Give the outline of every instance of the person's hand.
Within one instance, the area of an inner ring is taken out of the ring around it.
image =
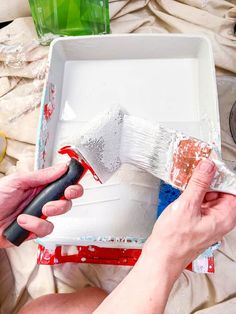
[[[42,237],[47,235],[53,231],[53,224],[50,222],[39,218],[24,214],[20,214],[30,202],[45,186],[59,178],[65,173],[68,167],[66,164],[59,164],[59,165],[41,170],[22,174],[15,174],[5,177],[0,180],[0,248],[7,247],[11,245],[3,236],[3,232],[12,222],[17,217],[18,224],[23,228],[33,233],[30,237],[31,239],[37,236]],[[43,207],[42,211],[45,216],[53,216],[62,214],[68,211],[71,207],[71,199],[79,197],[84,193],[81,185],[74,185],[66,188],[64,195],[66,199],[50,202]]]
[[[98,314],[117,313],[133,313],[138,314],[147,313],[163,314],[169,295],[174,283],[185,267],[202,252],[211,245],[218,241],[236,225],[236,196],[213,192],[207,193],[215,172],[215,165],[211,161],[207,160],[199,163],[190,180],[186,189],[178,199],[174,202],[165,210],[157,221],[154,227],[151,235],[145,244],[140,257],[134,267],[127,276],[102,303],[94,313]]]
[[[187,265],[206,249],[213,244],[222,239],[223,236],[234,228],[236,224],[236,197],[225,193],[207,192],[216,170],[213,162],[206,160],[199,163],[190,180],[186,189],[178,199],[170,205],[162,214],[155,224],[153,231],[144,249],[144,253],[156,259],[163,259],[163,263],[171,265],[170,268],[175,272],[174,276],[178,276]]]

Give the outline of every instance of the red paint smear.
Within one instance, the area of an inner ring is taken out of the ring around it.
[[[54,109],[54,108],[53,106],[49,104],[45,104],[44,107],[44,116],[47,122],[51,117],[53,113]]]
[[[131,249],[109,248],[103,248],[95,246],[77,246],[77,254],[69,255],[62,255],[62,247],[60,246],[56,247],[54,254],[50,253],[46,248],[39,244],[39,253],[37,261],[38,264],[51,265],[69,262],[81,263],[102,264],[113,265],[134,266],[141,254],[142,250],[140,249]],[[214,270],[214,257],[210,257],[212,258],[208,258],[208,272],[213,274]],[[193,271],[191,263],[186,269]]]
[[[46,248],[39,244],[39,254],[37,262],[39,264],[49,265],[53,265],[59,263],[71,262],[82,263],[102,264],[132,266],[136,263],[141,253],[141,249],[129,249],[107,248],[103,248],[95,246],[77,246],[77,254],[69,255],[61,255],[61,246],[58,246],[53,254],[49,252]]]
[[[214,273],[215,271],[214,257],[209,257],[208,260],[208,272],[210,273]]]
[[[102,183],[91,166],[88,164],[82,159],[80,157],[75,150],[70,147],[72,146],[66,145],[68,146],[61,147],[58,151],[59,154],[67,154],[70,158],[74,158],[81,163],[81,164],[84,168],[85,169],[80,179],[81,180],[87,171],[88,169],[91,172],[95,180],[100,182],[101,183]]]

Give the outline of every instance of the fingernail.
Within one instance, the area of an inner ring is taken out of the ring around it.
[[[54,171],[55,170],[62,169],[62,168],[66,168],[67,164],[65,163],[59,163],[53,166]]]
[[[70,198],[73,198],[71,199],[76,198],[77,198],[77,196],[78,194],[76,190],[72,189],[70,189]]]
[[[50,224],[48,224],[47,229],[47,234],[49,234],[53,231],[54,227],[54,226],[50,221]]]
[[[44,208],[44,213],[46,216],[53,215],[56,211],[57,210],[55,206],[51,205],[49,205]]]
[[[27,222],[27,220],[25,216],[20,215],[17,219],[17,222],[21,224],[26,224]]]
[[[200,162],[199,168],[200,170],[206,172],[210,174],[214,169],[215,165],[212,161],[208,160],[204,160]]]

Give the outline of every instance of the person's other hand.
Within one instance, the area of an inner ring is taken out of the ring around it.
[[[68,167],[66,164],[59,164],[59,165],[41,170],[27,173],[15,174],[5,177],[0,180],[0,248],[7,247],[11,245],[3,236],[3,232],[12,222],[17,217],[18,224],[23,228],[33,233],[29,238],[31,239],[35,237],[42,237],[51,233],[53,229],[53,224],[50,222],[39,218],[24,214],[20,214],[30,202],[45,186],[59,178],[65,173]],[[53,216],[66,213],[71,207],[71,199],[79,197],[83,194],[83,189],[81,185],[74,185],[67,188],[64,193],[65,200],[60,200],[47,203],[43,208],[42,211],[45,216]]]
[[[148,255],[156,259],[163,259],[163,264],[168,265],[175,273],[177,277],[187,265],[206,249],[213,244],[222,239],[223,236],[234,228],[236,224],[236,196],[223,193],[211,192],[207,192],[216,170],[215,164],[208,159],[199,163],[192,176],[186,189],[176,201],[169,205],[157,221],[155,225],[152,233],[144,249],[144,254]]]

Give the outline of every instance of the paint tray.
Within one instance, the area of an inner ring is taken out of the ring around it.
[[[220,150],[220,128],[214,66],[212,51],[209,41],[205,37],[174,34],[150,34],[145,35],[115,35],[59,38],[51,44],[49,56],[49,71],[41,106],[41,114],[37,144],[36,168],[44,168],[65,159],[56,152],[62,146],[70,143],[71,134],[78,134],[83,126],[99,113],[114,105],[121,105],[131,114],[147,119],[160,122],[167,126],[183,131],[188,134],[217,145]],[[85,191],[83,197],[74,201],[72,210],[64,215],[50,218],[55,227],[52,234],[37,240],[40,245],[38,263],[51,264],[69,261],[129,265],[134,264],[140,254],[144,242],[150,234],[156,219],[156,211],[158,203],[159,183],[158,179],[130,165],[124,165],[107,183],[102,185],[94,180],[91,174],[86,175],[82,181]]]

